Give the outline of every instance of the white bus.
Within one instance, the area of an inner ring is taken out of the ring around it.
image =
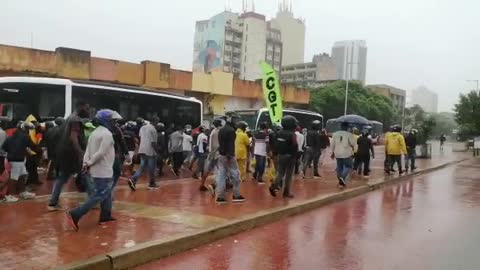
[[[258,109],[236,110],[234,111],[241,119],[247,123],[250,129],[255,130],[259,128],[260,123],[266,122],[271,128],[271,122],[268,109],[263,107],[262,109]],[[291,115],[295,117],[298,121],[301,128],[308,128],[314,120],[319,120],[323,126],[323,116],[320,114],[312,111],[296,109],[284,108],[283,111],[283,115]]]
[[[98,82],[51,78],[29,77],[0,77],[0,118],[10,123],[9,128],[20,120],[25,120],[28,115],[32,114],[41,122],[49,121],[59,117],[68,117],[78,101],[86,101],[90,106],[92,116],[98,110],[106,108],[118,111],[125,120],[134,120],[139,117],[149,119],[153,116],[158,116],[165,125],[173,124],[199,126],[202,122],[202,102],[192,97],[188,97],[136,87]]]

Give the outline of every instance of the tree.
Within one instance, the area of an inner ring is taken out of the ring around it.
[[[391,101],[386,97],[377,94],[370,91],[364,87],[358,82],[349,82],[349,86],[347,114],[355,114],[360,115],[370,120],[376,120],[383,123],[385,128],[396,122],[399,122],[401,118],[401,114],[395,111]],[[327,119],[337,118],[344,115],[345,87],[346,81],[338,81],[319,88],[311,90],[310,108],[320,113]]]
[[[460,133],[465,136],[472,136],[480,134],[480,94],[476,91],[472,91],[467,94],[460,94],[460,99],[459,103],[455,105],[454,111],[456,112],[455,118],[457,122],[460,127]]]
[[[430,114],[433,118],[435,120],[436,124],[432,131],[432,135],[436,137],[438,137],[443,134],[448,135],[446,136],[452,135],[454,130],[458,129],[458,125],[456,121],[455,120],[455,114],[453,113],[443,112],[441,113],[434,113]]]

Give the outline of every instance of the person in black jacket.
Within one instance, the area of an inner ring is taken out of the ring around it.
[[[406,137],[405,142],[407,150],[407,154],[405,159],[405,171],[408,172],[409,168],[409,161],[410,163],[410,167],[413,172],[416,168],[415,164],[416,156],[416,148],[417,144],[416,131],[415,129],[412,129]]]
[[[63,118],[59,117],[54,120],[55,126],[47,130],[43,138],[44,143],[46,148],[47,148],[47,152],[49,163],[47,174],[47,180],[54,180],[57,176],[58,171],[56,157],[56,146],[60,140],[61,134],[61,128],[65,121]]]
[[[219,145],[219,150],[218,148],[219,155],[217,167],[216,184],[216,190],[215,192],[217,196],[216,201],[217,204],[222,204],[227,203],[225,196],[227,177],[228,176],[233,186],[233,202],[236,203],[244,202],[245,198],[240,193],[240,173],[235,156],[235,145],[236,133],[234,128],[236,124],[236,117],[227,116],[227,122],[225,126],[221,128],[218,135]]]
[[[358,138],[357,143],[358,149],[357,153],[357,157],[359,160],[363,165],[363,176],[367,178],[369,177],[370,167],[370,159],[375,157],[372,140],[368,137],[370,135],[369,134],[368,130],[364,130],[361,136]]]
[[[297,125],[297,121],[295,117],[288,115],[282,118],[282,129],[276,133],[276,148],[278,155],[278,159],[277,174],[275,180],[269,188],[270,193],[274,198],[277,192],[283,187],[283,198],[292,198],[294,197],[290,190],[294,169],[296,156],[298,151],[298,147],[296,139],[295,129]]]
[[[313,173],[314,177],[320,177],[318,169],[319,161],[321,153],[321,136],[320,131],[321,127],[321,123],[318,119],[312,122],[311,129],[307,131],[306,140],[305,160],[303,173],[305,178],[307,169],[311,166],[312,161],[313,163]]]

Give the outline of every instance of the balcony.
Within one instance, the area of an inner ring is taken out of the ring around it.
[[[233,48],[233,52],[236,54],[241,54],[241,49],[239,48]]]
[[[233,57],[233,62],[236,63],[241,63],[241,61],[239,57]]]
[[[238,37],[234,37],[233,40],[233,42],[238,43],[242,43],[242,38]]]

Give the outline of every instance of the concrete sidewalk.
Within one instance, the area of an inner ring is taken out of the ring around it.
[[[125,186],[120,186],[116,192],[114,207],[114,216],[119,220],[115,223],[103,226],[98,226],[98,210],[94,210],[82,219],[79,233],[72,231],[65,221],[65,215],[61,212],[47,213],[46,208],[47,196],[41,197],[33,201],[0,205],[0,257],[0,269],[48,269],[64,265],[60,268],[75,269],[122,269],[174,254],[220,238],[320,206],[324,204],[354,196],[379,187],[397,176],[385,178],[383,172],[383,158],[379,152],[378,159],[374,160],[372,177],[368,181],[354,176],[347,190],[339,191],[334,173],[334,163],[330,160],[322,169],[323,178],[312,180],[296,179],[293,186],[295,199],[272,198],[269,194],[266,185],[260,186],[249,180],[242,184],[242,193],[248,200],[242,204],[215,205],[213,198],[209,193],[199,193],[198,188],[199,182],[195,180],[169,181],[162,182],[160,190],[148,191],[142,188],[133,193]],[[419,171],[434,169],[470,157],[464,153],[450,153],[436,156],[429,160],[418,160]],[[83,194],[70,193],[61,197],[64,206],[74,207],[82,200]]]

